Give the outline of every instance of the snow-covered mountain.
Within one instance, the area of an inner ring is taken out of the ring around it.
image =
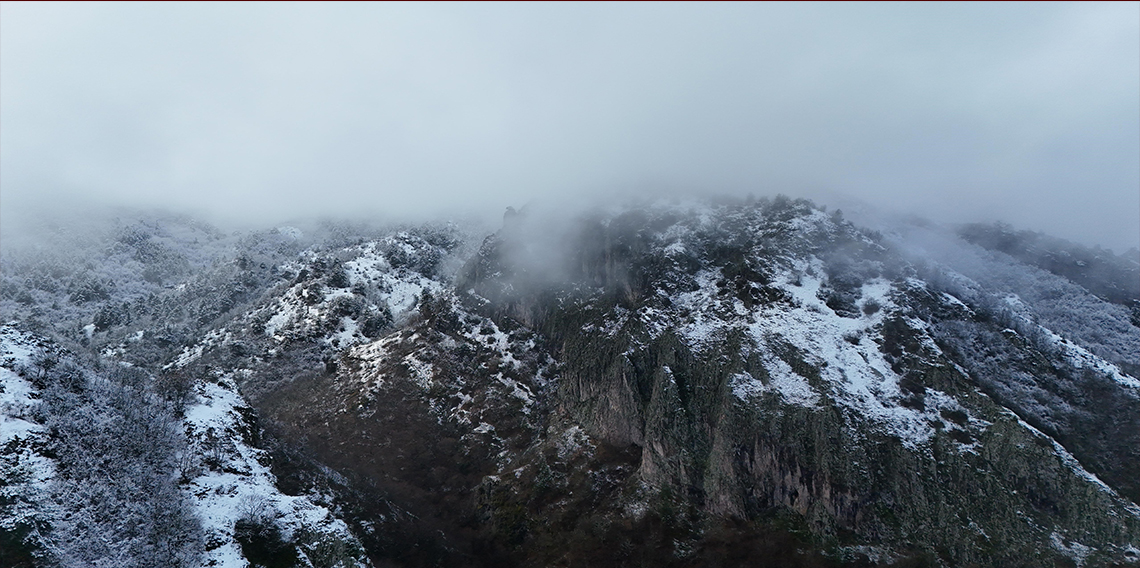
[[[179,217],[123,221],[79,246],[4,252],[0,304],[3,311],[0,446],[0,564],[18,566],[728,566],[1099,566],[1140,564],[1140,298],[1133,296],[1136,261],[1042,237],[995,238],[1009,227],[965,227],[957,234],[917,223],[867,231],[808,201],[777,199],[653,203],[572,214],[508,211],[502,228],[490,236],[444,224],[381,229],[330,226],[228,235]]]

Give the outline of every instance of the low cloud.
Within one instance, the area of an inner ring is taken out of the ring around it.
[[[106,202],[187,210],[230,222],[267,223],[304,215],[383,216],[471,213],[494,215],[536,199],[595,199],[621,192],[717,192],[821,196],[836,193],[947,222],[1000,220],[1120,251],[1140,243],[1140,6],[1125,4],[716,4],[210,4],[5,4],[0,7],[0,182],[4,226],[39,203]]]

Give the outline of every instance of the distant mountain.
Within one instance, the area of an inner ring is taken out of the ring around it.
[[[956,234],[916,224],[869,232],[810,202],[779,198],[652,203],[574,213],[508,210],[502,228],[488,236],[452,225],[290,228],[229,236],[182,218],[129,219],[72,247],[7,252],[0,265],[1,363],[0,564],[16,566],[622,566],[1103,566],[1140,564],[1140,331],[1134,266],[1120,256],[1001,226],[966,226]]]

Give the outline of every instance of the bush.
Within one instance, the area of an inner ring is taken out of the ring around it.
[[[347,288],[350,286],[349,280],[343,268],[339,264],[330,268],[328,276],[326,278],[326,282],[329,287],[338,289]]]
[[[155,380],[155,393],[172,404],[177,412],[181,412],[192,398],[193,388],[198,382],[192,371],[176,370],[171,370],[162,373]]]
[[[372,339],[378,337],[392,326],[393,319],[389,311],[385,309],[382,311],[371,314],[366,317],[361,325],[360,330],[365,337]]]
[[[104,331],[112,327],[127,324],[131,322],[129,307],[126,303],[118,304],[110,302],[100,308],[93,319],[96,331]]]
[[[12,568],[31,568],[38,565],[36,555],[37,551],[30,537],[30,526],[18,525],[11,530],[0,528],[0,566]]]
[[[270,519],[265,517],[247,517],[237,520],[234,529],[235,538],[240,545],[243,555],[251,564],[268,568],[291,568],[298,565],[298,557],[296,547],[290,542],[284,539],[280,527]]]

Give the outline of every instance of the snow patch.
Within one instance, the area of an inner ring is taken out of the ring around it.
[[[32,413],[38,403],[38,391],[32,383],[20,376],[19,371],[29,368],[38,349],[34,338],[8,325],[0,327],[0,480],[4,481],[0,486],[0,530],[11,531],[21,527],[31,527],[38,532],[38,521],[49,519],[53,513],[43,508],[50,500],[49,484],[57,472],[54,460],[40,454],[37,448],[46,440],[47,432],[43,426],[35,422]]]
[[[355,320],[346,316],[341,318],[341,322],[337,332],[330,335],[323,341],[327,344],[336,347],[346,347],[359,340],[360,336],[359,331],[359,326]]]
[[[1119,367],[1090,352],[1086,349],[1071,342],[1065,341],[1061,336],[1042,326],[1037,326],[1045,335],[1047,339],[1074,367],[1090,369],[1110,377],[1116,382],[1124,387],[1140,390],[1140,381],[1122,372]]]
[[[344,522],[335,518],[326,508],[313,504],[306,496],[286,496],[277,489],[275,477],[267,467],[268,459],[265,451],[248,446],[241,434],[251,428],[243,414],[249,408],[238,393],[231,377],[226,375],[215,382],[205,382],[196,386],[197,402],[186,409],[184,424],[193,454],[202,462],[189,467],[197,471],[186,487],[198,515],[202,521],[207,541],[216,545],[205,553],[203,565],[238,568],[247,566],[234,535],[234,524],[242,518],[268,518],[280,527],[285,538],[289,539],[299,530],[314,531],[330,538],[353,543],[355,539]]]
[[[1081,568],[1090,554],[1097,549],[1082,544],[1076,541],[1071,541],[1066,545],[1066,539],[1061,535],[1055,531],[1050,535],[1051,543],[1054,548],[1074,561],[1077,567]]]
[[[434,377],[434,369],[430,363],[426,363],[418,359],[414,353],[410,353],[402,359],[409,371],[409,377],[419,386],[424,389],[428,389],[431,385]]]
[[[682,339],[698,352],[719,346],[729,332],[742,329],[751,340],[769,376],[766,384],[751,374],[737,374],[730,380],[734,395],[741,400],[749,400],[766,391],[777,392],[787,403],[811,407],[819,404],[821,394],[828,394],[841,404],[853,410],[853,415],[872,421],[901,439],[909,447],[917,447],[933,437],[930,413],[902,406],[899,380],[874,340],[877,328],[896,307],[891,298],[894,285],[886,279],[879,278],[863,283],[859,305],[875,302],[881,308],[857,318],[840,317],[819,296],[825,272],[823,262],[815,257],[792,262],[774,278],[772,285],[781,289],[791,298],[791,302],[775,302],[747,311],[739,300],[735,301],[731,312],[718,308],[717,286],[720,270],[705,270],[696,275],[697,290],[679,294],[673,303],[680,313],[688,313],[688,321],[677,326]],[[924,336],[923,343],[934,352],[939,352],[934,342]],[[924,323],[916,321],[911,324],[918,330],[923,330]],[[784,359],[798,360],[796,370]]]
[[[592,449],[592,445],[589,437],[580,426],[575,425],[565,430],[557,439],[556,444],[559,459],[564,460],[568,457],[584,449]]]
[[[522,401],[523,405],[523,414],[529,414],[534,403],[533,393],[527,387],[514,380],[504,376],[502,373],[498,373],[495,378],[507,388],[511,394]]]
[[[915,447],[927,441],[933,434],[925,413],[900,405],[899,379],[872,338],[876,327],[895,306],[889,297],[893,284],[882,278],[866,282],[861,289],[861,302],[876,301],[881,310],[860,318],[839,317],[818,295],[823,279],[811,275],[824,273],[822,263],[817,259],[811,259],[786,272],[780,280],[781,287],[794,298],[795,308],[769,307],[747,328],[759,346],[776,337],[800,350],[805,362],[816,369],[822,382],[827,385],[836,401],[856,411],[857,415],[878,423],[902,439],[905,445]],[[805,379],[800,378],[779,358],[766,356],[765,361],[776,387],[790,400],[812,400],[805,395],[810,387]],[[799,287],[791,282],[799,273]]]

